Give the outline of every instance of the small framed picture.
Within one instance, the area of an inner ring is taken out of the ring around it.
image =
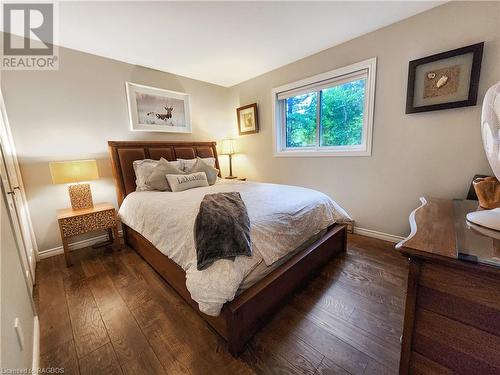
[[[165,132],[180,133],[191,133],[190,112],[190,106],[189,95],[185,93],[177,92],[126,82],[126,90],[129,109],[131,131]]]
[[[237,108],[238,127],[239,135],[242,135],[258,133],[259,129],[258,122],[257,105],[258,104],[254,103],[252,104]]]
[[[476,105],[480,74],[484,42],[411,61],[409,65],[406,113],[415,113]]]

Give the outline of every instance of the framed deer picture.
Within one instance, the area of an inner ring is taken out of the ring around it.
[[[184,133],[191,133],[189,94],[172,91],[126,82],[126,89],[129,111],[131,131],[161,132]]]

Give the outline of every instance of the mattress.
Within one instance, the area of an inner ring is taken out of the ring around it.
[[[192,299],[198,303],[200,311],[213,316],[218,316],[224,303],[233,299],[238,292],[251,285],[274,269],[297,249],[297,244],[303,243],[334,223],[351,221],[344,209],[323,193],[314,190],[293,186],[219,179],[215,185],[187,190],[182,192],[170,192],[148,191],[131,193],[124,200],[119,211],[119,217],[122,222],[139,233],[154,245],[157,249],[176,263],[186,272],[186,286],[190,293]],[[193,228],[201,201],[206,194],[238,191],[247,208],[251,225],[252,257],[240,256],[233,260],[222,259],[217,261],[211,266],[201,271],[196,269],[196,253]]]

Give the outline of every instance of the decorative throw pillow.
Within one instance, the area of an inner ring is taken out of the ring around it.
[[[136,191],[150,191],[154,189],[147,185],[147,180],[151,174],[154,168],[159,161],[150,159],[144,159],[140,160],[135,160],[133,163],[133,167],[136,177]],[[178,169],[181,169],[181,161],[172,161],[168,163],[170,163]]]
[[[190,171],[190,173],[200,172],[204,172],[206,174],[209,185],[211,185],[215,184],[219,170],[213,167],[206,163],[203,159],[200,158],[199,157]]]
[[[172,163],[163,158],[162,157],[153,169],[149,177],[147,178],[146,183],[149,187],[155,190],[164,191],[171,191],[170,187],[166,178],[167,174],[181,175],[186,173],[178,168]]]
[[[178,192],[198,187],[205,187],[209,186],[205,172],[196,172],[198,173],[186,174],[167,174],[166,178],[170,187],[173,192]]]
[[[149,177],[152,172],[158,161],[150,159],[145,159],[141,160],[135,160],[133,163],[133,167],[136,177],[136,191],[145,191],[152,190],[146,183],[147,178]]]
[[[181,169],[186,172],[190,174],[191,170],[196,162],[198,158],[194,158],[196,159],[177,159],[181,164]],[[214,157],[210,157],[208,158],[201,158],[205,163],[212,167],[215,167],[215,159]]]

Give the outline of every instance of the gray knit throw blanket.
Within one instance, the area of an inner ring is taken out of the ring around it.
[[[241,197],[239,192],[229,192],[227,193],[218,193],[206,195],[200,205],[200,209],[195,222],[194,232],[197,255],[197,269],[201,270],[205,269],[211,265],[217,260],[222,259],[233,259],[239,255],[252,256],[252,246],[250,234],[250,222],[246,207]]]

